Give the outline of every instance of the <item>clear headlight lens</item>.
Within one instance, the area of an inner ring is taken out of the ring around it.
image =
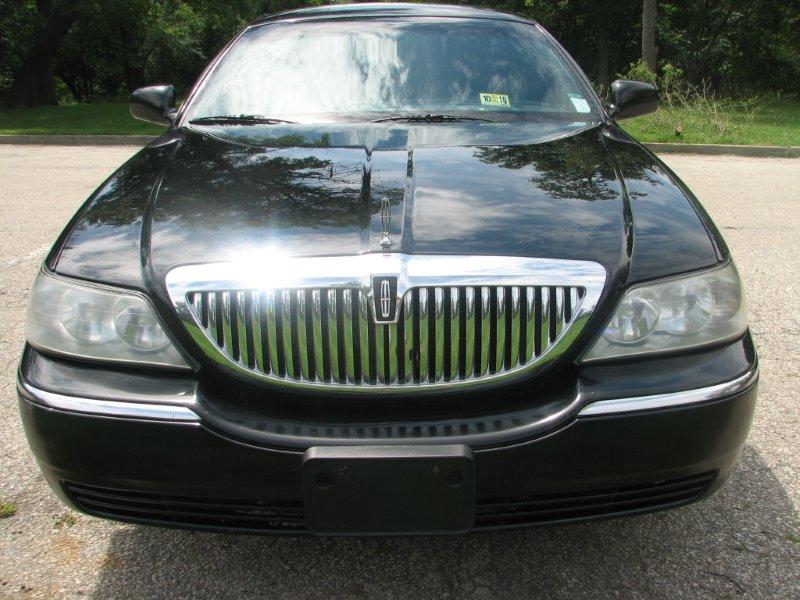
[[[34,347],[72,356],[116,362],[141,363],[174,367],[189,368],[188,364],[166,334],[149,302],[141,296],[128,292],[54,276],[41,271],[35,282],[30,299],[26,327],[27,340]]]
[[[743,334],[746,328],[746,309],[740,279],[732,262],[721,269],[633,288],[627,292],[615,311],[601,336],[583,359],[588,361],[688,348],[733,338]]]

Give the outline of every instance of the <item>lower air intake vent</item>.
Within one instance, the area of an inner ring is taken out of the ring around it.
[[[63,488],[80,510],[99,516],[149,524],[262,532],[306,532],[303,501],[249,500],[193,497],[114,489],[64,482]],[[476,506],[476,529],[511,528],[622,515],[678,506],[696,500],[714,480],[715,472],[695,476],[619,488],[581,491],[562,494],[506,498],[478,499]]]
[[[487,499],[478,502],[476,509],[476,528],[503,528],[621,515],[677,506],[694,500],[706,490],[715,476],[712,472],[691,477],[619,488],[568,493],[561,495],[550,495]]]
[[[64,489],[78,507],[88,513],[106,517],[139,522],[168,525],[266,531],[289,531],[306,529],[302,502],[286,501],[218,499],[179,496],[133,491],[127,491],[75,484],[65,482]]]

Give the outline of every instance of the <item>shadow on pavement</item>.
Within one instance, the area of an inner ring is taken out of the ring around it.
[[[800,544],[792,540],[800,524],[790,498],[754,448],[747,446],[729,481],[714,497],[686,508],[637,517],[521,531],[452,537],[331,539],[327,538],[240,536],[131,526],[113,533],[107,552],[109,558],[95,588],[95,599],[121,598],[246,597],[293,598],[369,597],[410,598],[447,597],[463,598],[602,597],[618,593],[627,597],[724,596],[793,596],[797,591]]]

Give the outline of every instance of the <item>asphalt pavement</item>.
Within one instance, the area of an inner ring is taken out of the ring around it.
[[[752,330],[761,358],[761,391],[754,425],[738,466],[720,492],[704,502],[672,511],[636,517],[531,530],[450,537],[343,539],[244,536],[171,530],[121,524],[72,513],[57,500],[40,475],[24,437],[17,410],[15,371],[23,342],[25,308],[32,280],[49,246],[88,194],[137,149],[128,147],[2,146],[0,153],[0,501],[16,507],[16,514],[0,520],[0,597],[25,598],[321,598],[344,597],[395,598],[577,598],[621,597],[800,598],[800,402],[797,395],[800,348],[800,159],[712,157],[669,155],[665,159],[699,196],[728,241],[746,285]]]

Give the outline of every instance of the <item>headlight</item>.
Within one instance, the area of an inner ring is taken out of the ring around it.
[[[746,328],[746,309],[740,279],[734,266],[731,262],[725,267],[699,274],[636,287],[627,292],[613,314],[603,333],[583,359],[589,361],[689,348],[734,338],[743,334]]]
[[[163,329],[153,308],[145,298],[134,293],[50,275],[42,271],[36,279],[29,304],[26,327],[27,340],[34,347],[72,356],[108,361],[146,364],[185,368],[189,366]]]

